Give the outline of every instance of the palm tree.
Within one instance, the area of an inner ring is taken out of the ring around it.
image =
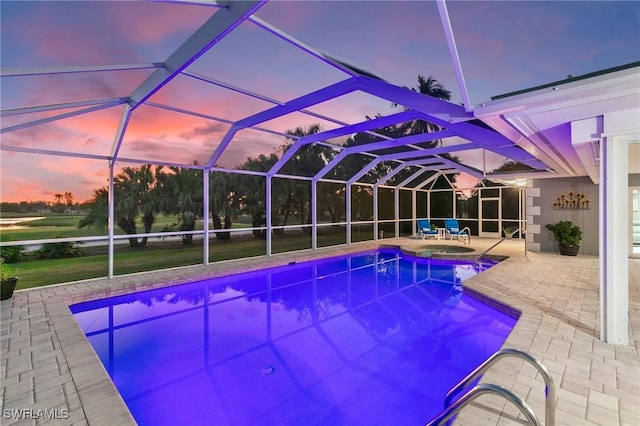
[[[169,167],[170,173],[165,172],[163,168],[159,167],[156,173],[156,186],[154,191],[158,204],[158,209],[165,214],[177,215],[177,222],[164,230],[172,230],[176,227],[181,231],[194,231],[197,217],[202,215],[203,204],[202,181],[202,171],[194,169],[177,167]],[[193,234],[186,234],[181,236],[184,244],[193,244]]]
[[[239,202],[239,206],[242,210],[250,215],[252,219],[252,227],[257,228],[262,227],[266,225],[266,183],[264,177],[238,174],[236,177],[238,184]],[[261,154],[255,158],[250,157],[238,168],[245,170],[264,172],[269,171],[278,160],[276,153],[272,153],[268,156]],[[266,230],[254,230],[253,234],[256,239],[266,239]],[[272,193],[272,200],[277,200],[277,193]]]
[[[81,219],[78,225],[79,229],[91,227],[101,229],[108,227],[108,188],[102,187],[93,191],[93,198],[88,204],[89,209],[87,215]]]
[[[132,168],[126,167],[114,179],[115,205],[115,223],[128,234],[137,234],[136,219],[141,213],[145,234],[150,232],[158,210],[158,206],[153,193],[153,188],[155,184],[155,176],[151,165],[145,165],[139,168]],[[78,228],[92,227],[103,228],[107,227],[108,188],[104,187],[95,190],[88,214],[78,224]],[[131,247],[146,246],[147,237],[140,239],[132,237],[128,239]]]
[[[233,174],[222,172],[212,172],[210,175],[210,186],[211,190],[209,195],[210,207],[213,225],[215,230],[224,229],[230,229],[232,225],[232,218],[238,214],[239,210],[239,204],[238,181]],[[232,234],[228,231],[215,231],[216,239],[223,240],[230,240]]]
[[[155,216],[158,210],[157,202],[152,190],[155,184],[155,176],[151,164],[147,164],[137,168],[124,167],[120,174],[116,176],[114,180],[115,196],[115,215],[117,219],[117,224],[128,234],[137,234],[136,219],[139,214],[142,214],[142,219],[145,234],[151,232],[152,226],[155,221]],[[147,236],[139,240],[133,237],[129,239],[131,247],[146,246]]]
[[[449,101],[451,98],[451,92],[444,87],[441,83],[431,76],[425,77],[421,75],[418,75],[418,86],[410,88],[412,91],[443,100]],[[441,127],[423,120],[417,120],[409,123],[408,135],[418,134],[437,131],[441,130]],[[443,141],[437,140],[431,142],[432,147],[440,145]],[[392,105],[397,108],[398,104],[395,103]]]
[[[330,147],[314,144],[306,144],[299,147],[297,151],[282,168],[282,173],[300,176],[312,176],[324,167],[333,157],[335,153]],[[281,207],[284,217],[282,225],[286,225],[290,213],[297,213],[300,224],[311,223],[310,182],[298,180],[286,180],[279,188],[287,192],[286,201]],[[305,128],[301,127],[286,132],[291,137],[287,143],[280,147],[283,154],[293,146],[296,139],[318,133],[322,130],[319,124],[313,124]],[[307,227],[306,231],[311,233],[311,228]]]
[[[68,192],[64,192],[64,198],[66,206],[71,207],[73,204],[73,195],[72,193],[67,191]]]

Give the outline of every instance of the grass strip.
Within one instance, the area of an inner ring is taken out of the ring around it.
[[[18,282],[17,289],[31,288],[54,284],[95,278],[106,277],[108,272],[108,257],[105,253],[72,258],[58,259],[36,259],[13,264],[17,270]],[[156,245],[134,249],[117,247],[114,256],[114,274],[119,275],[140,272],[159,270],[174,267],[203,264],[203,251],[201,245],[185,246],[174,245],[167,247]],[[210,262],[266,255],[266,240],[223,241],[213,240],[210,245]],[[306,235],[274,239],[274,254],[310,248],[310,237]],[[344,244],[345,234],[339,233],[332,235],[323,235],[321,246]]]

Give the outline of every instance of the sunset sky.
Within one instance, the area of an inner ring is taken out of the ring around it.
[[[153,69],[16,77],[3,74],[12,68],[161,63],[218,9],[212,7],[163,2],[99,1],[0,1],[1,80],[1,110],[85,100],[126,97],[152,73]],[[640,1],[448,1],[448,8],[472,105],[488,101],[490,97],[640,60]],[[452,92],[453,103],[462,103],[435,1],[270,1],[255,15],[316,49],[370,71],[394,84],[415,87],[418,74],[434,77]],[[237,86],[282,103],[344,79],[348,76],[272,35],[250,22],[245,22],[186,70],[191,73]],[[135,112],[129,124],[120,157],[177,162],[206,161],[231,125],[144,105]],[[71,191],[78,202],[89,198],[93,190],[106,184],[109,164],[105,161],[1,151],[1,201],[39,200],[52,201],[55,193]],[[0,134],[3,145],[46,149],[109,156],[122,111],[122,105],[87,114]],[[272,103],[228,91],[187,76],[179,76],[151,98],[151,102],[194,111],[233,121],[272,107]],[[389,103],[364,94],[352,94],[308,109],[350,123],[362,122],[366,115],[398,113]],[[218,163],[224,167],[236,167],[248,157],[271,152],[285,141],[283,137],[250,129],[240,131]],[[266,129],[279,132],[319,122],[324,130],[338,126],[298,112],[260,125]],[[3,129],[68,110],[2,116]]]

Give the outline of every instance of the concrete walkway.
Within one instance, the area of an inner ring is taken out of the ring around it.
[[[555,380],[557,396],[556,425],[640,425],[640,259],[630,260],[630,345],[623,347],[599,342],[598,257],[580,256],[574,258],[547,253],[525,253],[523,241],[506,241],[490,252],[510,258],[466,282],[465,286],[493,300],[520,310],[522,315],[504,346],[526,351],[543,362]],[[269,259],[259,258],[120,277],[112,280],[100,279],[16,292],[13,299],[1,302],[1,340],[0,393],[3,425],[61,424],[122,425],[135,423],[94,352],[69,311],[69,304],[230,273],[249,270],[376,247],[378,243],[370,242],[339,248],[331,247],[311,252],[278,255]],[[484,376],[483,381],[497,383],[525,398],[540,419],[544,420],[544,383],[534,367],[514,359],[504,359]],[[484,396],[461,412],[456,425],[496,425],[523,424],[516,408],[492,396]],[[401,238],[382,241],[412,251],[421,251],[425,246],[443,242]],[[497,241],[473,238],[470,246],[479,253]]]

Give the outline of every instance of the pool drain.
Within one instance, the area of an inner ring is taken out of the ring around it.
[[[270,366],[265,366],[267,367],[263,367],[260,371],[260,374],[263,376],[268,376],[273,374],[275,370],[274,367]]]

